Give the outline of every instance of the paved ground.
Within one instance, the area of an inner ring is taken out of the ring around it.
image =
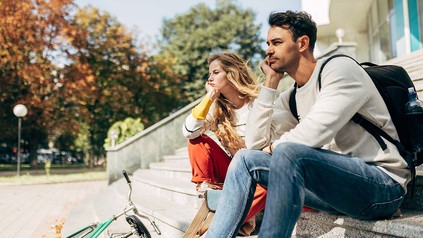
[[[61,224],[66,223],[65,219],[72,208],[76,205],[96,194],[99,190],[107,186],[107,181],[93,181],[89,182],[81,182],[50,184],[24,185],[5,185],[0,183],[0,237],[11,238],[28,238],[32,237],[37,238],[61,238],[60,233],[56,233],[54,228],[58,227],[60,231]]]

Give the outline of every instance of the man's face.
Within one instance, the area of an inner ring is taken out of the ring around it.
[[[267,41],[268,47],[266,51],[270,67],[274,70],[278,72],[287,72],[292,67],[296,67],[298,62],[299,54],[299,50],[297,42],[294,42],[292,34],[289,30],[281,27],[275,26],[271,26],[268,32]]]

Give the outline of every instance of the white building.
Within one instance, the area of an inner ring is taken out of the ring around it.
[[[301,0],[301,9],[311,14],[318,25],[318,34],[315,55],[320,56],[331,54],[334,52],[343,52],[355,57],[359,61],[370,61],[380,64],[397,64],[403,66],[409,73],[419,93],[420,98],[423,98],[423,0],[307,0]]]

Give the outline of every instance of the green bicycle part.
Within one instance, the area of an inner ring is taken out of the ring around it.
[[[114,218],[109,218],[109,219],[102,223],[98,225],[96,229],[92,232],[91,232],[87,238],[97,238],[109,225],[113,222]]]
[[[95,225],[89,225],[85,227],[66,237],[66,238],[70,238],[75,237],[80,234],[89,229],[90,229],[92,230],[88,232],[90,233],[96,229],[93,229],[97,226]]]

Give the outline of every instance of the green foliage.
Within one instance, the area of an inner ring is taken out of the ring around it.
[[[74,142],[75,146],[75,150],[79,152],[83,152],[85,156],[88,156],[89,152],[91,148],[89,139],[90,137],[90,133],[88,124],[82,123],[80,129],[77,134]]]
[[[244,59],[251,60],[254,65],[254,60],[260,58],[264,53],[260,45],[262,41],[259,35],[260,25],[254,25],[255,13],[251,10],[245,10],[237,6],[231,1],[218,1],[215,9],[211,9],[204,3],[199,4],[191,8],[188,12],[178,15],[173,19],[165,19],[161,29],[160,54],[167,54],[176,59],[173,69],[177,74],[185,76],[185,80],[182,84],[182,92],[185,96],[184,100],[180,101],[183,105],[196,99],[204,94],[204,84],[208,74],[207,59],[211,53],[226,50],[231,50],[239,53]]]
[[[140,118],[136,119],[134,119],[130,117],[129,117],[121,121],[116,122],[109,128],[108,133],[108,137],[105,139],[104,148],[111,147],[112,145],[112,140],[111,136],[112,132],[116,133],[117,137],[115,143],[116,145],[121,143],[127,139],[144,130],[144,126]]]

